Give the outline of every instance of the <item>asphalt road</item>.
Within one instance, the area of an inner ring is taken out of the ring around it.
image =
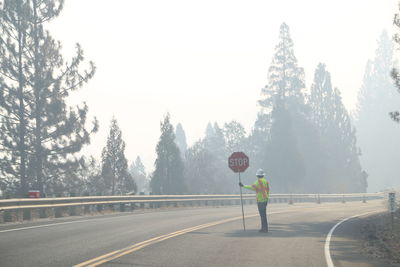
[[[240,206],[206,208],[176,209],[160,211],[124,213],[102,216],[65,218],[20,224],[0,225],[0,266],[179,266],[327,266],[326,251],[326,241],[329,231],[341,220],[351,216],[371,212],[384,211],[383,202],[379,200],[366,203],[324,203],[320,204],[308,203],[291,205],[285,204],[272,204],[268,206],[268,215],[270,230],[268,234],[259,233],[259,219],[255,205],[245,205],[246,231],[243,231]],[[376,262],[372,261],[360,252],[359,236],[357,234],[363,216],[342,222],[332,234],[329,250],[334,266],[383,266]]]

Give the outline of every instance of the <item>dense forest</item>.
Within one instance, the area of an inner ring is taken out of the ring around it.
[[[83,88],[95,74],[95,63],[86,60],[81,46],[76,44],[76,55],[66,61],[61,54],[61,42],[54,40],[45,26],[57,17],[63,9],[63,0],[30,1],[18,0],[5,0],[0,10],[0,187],[3,197],[27,196],[28,190],[39,190],[43,196],[96,195],[113,195],[146,193],[157,194],[196,194],[235,193],[239,191],[236,175],[228,169],[227,158],[235,151],[244,151],[250,157],[250,168],[243,174],[244,184],[254,181],[256,169],[263,167],[274,193],[338,193],[365,192],[371,183],[373,190],[381,190],[380,178],[394,183],[399,170],[395,155],[400,149],[399,128],[390,119],[388,113],[400,106],[390,73],[395,65],[393,57],[393,44],[385,31],[379,40],[375,59],[368,61],[359,95],[357,112],[352,116],[343,104],[340,89],[334,86],[334,79],[329,72],[329,67],[321,62],[316,66],[311,86],[306,86],[304,69],[298,64],[288,24],[283,23],[280,27],[274,53],[265,77],[265,86],[261,85],[260,98],[253,101],[260,107],[253,126],[248,133],[240,122],[233,120],[220,124],[211,120],[209,124],[199,126],[204,128],[204,136],[193,144],[187,143],[184,127],[180,122],[174,128],[171,115],[167,114],[160,121],[160,138],[155,147],[156,158],[153,170],[146,171],[139,155],[129,163],[125,155],[125,142],[116,117],[111,120],[107,141],[103,148],[100,161],[93,156],[82,155],[82,148],[90,144],[90,139],[98,130],[99,124],[96,118],[88,118],[88,107],[86,103],[73,107],[67,106],[67,99],[71,92]]]

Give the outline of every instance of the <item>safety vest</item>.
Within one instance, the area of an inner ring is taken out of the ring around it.
[[[261,179],[257,179],[252,185],[244,185],[243,188],[249,189],[255,191],[256,191],[256,196],[257,202],[264,202],[268,201],[269,197],[269,183],[264,179],[266,178],[259,178]]]

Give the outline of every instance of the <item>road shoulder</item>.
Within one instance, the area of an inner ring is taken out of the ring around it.
[[[368,226],[373,221],[382,216],[382,213],[352,219],[345,222],[338,227],[333,234],[330,246],[330,251],[334,265],[344,267],[351,266],[376,267],[374,266],[385,267],[400,267],[400,264],[390,259],[386,255],[382,254],[378,257],[375,249],[372,249],[370,245],[370,237],[368,234]]]

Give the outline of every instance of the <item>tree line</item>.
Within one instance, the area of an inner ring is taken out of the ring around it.
[[[280,27],[279,40],[268,73],[268,83],[261,91],[262,98],[259,100],[260,110],[250,133],[246,133],[244,128],[237,120],[226,123],[221,127],[216,123],[207,125],[204,137],[186,150],[181,157],[177,148],[173,141],[175,138],[168,114],[161,126],[162,136],[157,147],[157,159],[155,163],[156,170],[151,178],[151,187],[154,192],[162,194],[170,194],[182,192],[195,193],[230,193],[238,191],[236,177],[227,167],[227,158],[235,151],[242,151],[249,155],[250,167],[244,174],[245,182],[252,182],[256,169],[264,168],[274,192],[287,193],[334,193],[365,192],[367,185],[367,173],[362,169],[359,158],[360,150],[356,141],[356,132],[350,115],[344,107],[339,90],[332,85],[331,77],[324,64],[320,63],[316,69],[313,83],[309,91],[305,87],[304,70],[298,66],[288,25],[284,23]],[[176,180],[171,184],[170,173]],[[181,140],[177,137],[175,143],[180,144]]]
[[[360,95],[359,107],[356,116],[352,117],[343,105],[339,89],[333,86],[330,73],[323,62],[317,65],[311,87],[306,87],[304,70],[299,65],[294,53],[294,46],[288,25],[283,23],[280,28],[278,41],[266,78],[267,83],[261,90],[261,97],[258,102],[260,108],[252,128],[248,134],[241,123],[234,120],[221,125],[211,121],[205,128],[204,136],[192,145],[188,146],[184,129],[180,123],[174,128],[168,113],[160,123],[160,138],[156,147],[156,158],[153,172],[147,173],[139,156],[129,165],[125,155],[125,142],[115,117],[111,120],[110,131],[99,162],[93,157],[84,157],[79,153],[84,146],[89,144],[91,135],[98,131],[99,125],[95,117],[88,123],[88,107],[85,103],[71,108],[65,103],[70,93],[84,86],[95,75],[95,64],[85,60],[82,48],[77,43],[75,56],[66,62],[61,54],[61,46],[44,27],[59,15],[63,8],[64,0],[5,0],[0,11],[0,190],[10,196],[26,196],[29,189],[35,189],[46,195],[104,195],[148,193],[159,194],[193,194],[238,193],[237,178],[228,168],[227,159],[233,151],[242,151],[248,154],[251,163],[249,169],[243,174],[244,182],[252,182],[256,169],[263,168],[275,193],[334,193],[365,192],[368,186],[367,180],[368,174],[361,166],[362,152],[358,145],[355,124],[362,129],[360,140],[368,139],[369,128],[368,119],[373,119],[375,98],[371,97],[385,83],[390,87],[385,72],[393,67],[393,61],[388,54],[391,49],[383,36],[375,60],[369,63]],[[393,119],[398,119],[398,113],[392,112]],[[398,79],[398,73],[393,70],[393,76]]]

